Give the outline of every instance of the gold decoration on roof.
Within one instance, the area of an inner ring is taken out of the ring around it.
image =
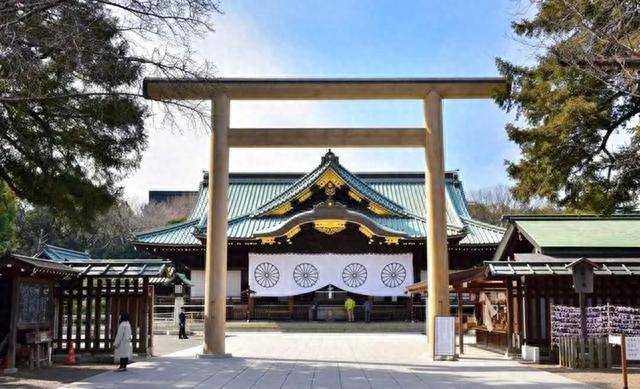
[[[340,188],[346,183],[333,169],[328,169],[325,173],[316,180],[316,185],[321,188],[324,188],[330,181],[336,188]]]
[[[374,236],[374,234],[370,229],[366,227],[361,225],[359,228],[359,231],[370,239]]]
[[[325,189],[325,193],[329,199],[330,201],[336,192],[336,187],[332,182],[328,182],[325,186],[324,191]]]
[[[399,244],[400,237],[385,237],[385,243],[390,244],[395,244],[395,245]]]
[[[312,196],[312,192],[311,190],[307,190],[301,194],[297,197],[298,202],[301,203],[305,201]]]
[[[346,220],[336,220],[328,219],[326,220],[317,220],[313,222],[313,227],[317,230],[327,235],[333,235],[338,233],[346,229]]]
[[[270,215],[281,215],[285,214],[294,208],[290,202],[286,202],[268,213]]]
[[[348,193],[349,197],[358,202],[361,202],[362,200],[362,196],[361,198],[358,194],[351,190],[349,190]]]
[[[301,231],[301,227],[300,226],[296,226],[285,234],[286,238],[289,239],[290,239]]]
[[[381,216],[387,216],[391,214],[387,211],[387,210],[376,204],[372,202],[370,202],[368,206],[368,209],[372,211],[374,213]]]
[[[262,244],[272,245],[276,243],[275,237],[264,237],[260,238]]]

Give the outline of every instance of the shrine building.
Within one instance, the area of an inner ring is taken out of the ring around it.
[[[340,164],[338,156],[329,151],[321,159],[319,166],[309,173],[231,173],[229,177],[228,232],[227,319],[245,319],[248,310],[255,319],[290,319],[307,320],[309,307],[315,302],[320,305],[318,312],[319,317],[340,319],[344,312],[340,307],[348,295],[354,298],[359,306],[366,298],[374,302],[373,320],[405,320],[415,314],[417,318],[424,319],[424,302],[406,297],[406,287],[427,277],[425,173],[353,173]],[[205,292],[204,274],[207,219],[208,176],[205,172],[194,207],[186,221],[138,234],[134,242],[136,248],[173,261],[180,270],[188,274],[193,285],[188,292],[188,304],[202,304]],[[475,220],[470,215],[462,183],[456,171],[446,172],[446,207],[449,265],[451,271],[474,268],[493,256],[504,233],[504,229]],[[415,311],[414,303],[423,310]]]

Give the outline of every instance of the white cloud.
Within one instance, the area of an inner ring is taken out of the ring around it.
[[[194,190],[201,178],[201,173],[208,165],[208,134],[206,129],[185,128],[181,131],[175,132],[160,128],[155,120],[149,119],[149,146],[144,155],[140,169],[123,182],[126,195],[133,202],[146,202],[148,189],[179,189]],[[282,77],[295,75],[295,64],[288,64],[284,58],[277,55],[274,46],[244,21],[226,14],[217,23],[216,33],[210,34],[196,46],[200,56],[211,60],[216,66],[218,76],[234,77]],[[336,114],[336,102],[289,101],[271,102],[233,101],[231,107],[231,127],[309,127],[345,125],[344,118],[352,119],[351,114],[366,119],[367,111],[356,103],[351,102],[351,108]],[[232,149],[230,156],[230,170],[238,172],[245,171],[309,171],[317,165],[326,149]],[[403,150],[395,149],[376,150],[340,149],[336,151],[344,164],[355,171],[421,170],[425,159],[421,150]]]

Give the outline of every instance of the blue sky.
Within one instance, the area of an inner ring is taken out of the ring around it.
[[[214,62],[219,76],[250,77],[455,77],[496,76],[495,57],[502,57],[522,63],[529,60],[527,50],[513,38],[509,27],[512,19],[521,17],[522,4],[512,0],[496,1],[390,1],[376,0],[306,1],[280,0],[274,1],[222,0],[224,14],[214,17],[215,31],[194,44],[200,56]],[[444,117],[446,169],[459,169],[468,190],[508,183],[503,160],[518,158],[518,149],[506,139],[504,127],[513,118],[502,111],[490,100],[445,101]],[[232,102],[232,127],[338,126],[420,126],[424,124],[422,103],[418,101],[377,101],[297,102]],[[124,182],[128,196],[144,201],[148,189],[195,189],[207,162],[207,135],[204,129],[185,128],[178,132],[167,131],[150,120],[150,148],[145,154],[141,169]],[[231,171],[308,171],[317,165],[324,150],[239,150],[231,152]],[[354,171],[419,171],[424,169],[423,150],[414,149],[340,149],[337,153],[346,167]]]

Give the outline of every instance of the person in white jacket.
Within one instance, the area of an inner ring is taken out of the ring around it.
[[[129,317],[127,313],[122,313],[120,316],[119,324],[116,336],[114,342],[114,362],[119,362],[119,366],[118,371],[125,371],[130,358],[132,358],[132,344],[131,346],[132,332],[129,321]]]

